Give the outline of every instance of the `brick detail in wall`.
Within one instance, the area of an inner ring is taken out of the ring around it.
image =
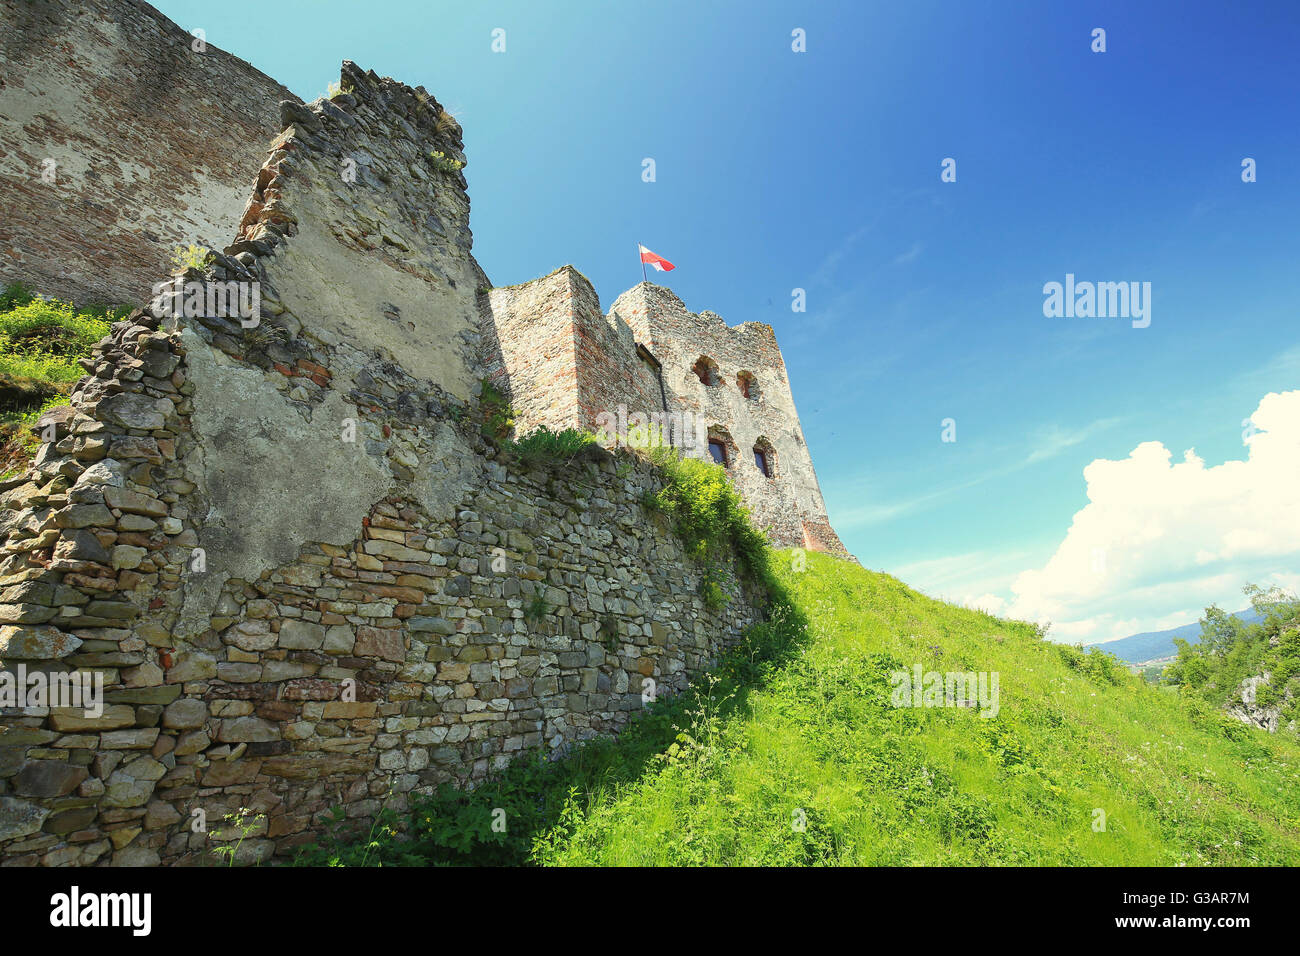
[[[195,243],[218,248],[230,239],[269,139],[279,130],[277,102],[298,97],[249,64],[209,44],[199,53],[194,35],[138,0],[0,0],[0,60],[6,65],[0,83],[0,285],[20,280],[39,292],[83,303],[144,303],[152,283],[167,272],[174,246]]]

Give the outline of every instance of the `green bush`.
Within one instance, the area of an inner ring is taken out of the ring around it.
[[[513,428],[518,413],[511,405],[505,395],[489,380],[485,378],[481,381],[480,398],[480,407],[483,417],[482,433],[485,437],[498,441],[505,439]]]
[[[1181,687],[1182,694],[1199,698],[1218,708],[1240,703],[1240,686],[1246,678],[1270,674],[1270,683],[1258,685],[1256,701],[1259,706],[1280,705],[1280,727],[1287,728],[1291,721],[1300,718],[1300,599],[1277,588],[1266,591],[1255,585],[1248,585],[1243,589],[1261,620],[1247,623],[1230,616],[1216,606],[1209,607],[1201,621],[1201,641],[1195,645],[1178,638],[1178,657],[1164,671],[1163,682]]]
[[[22,283],[12,283],[0,293],[0,444],[6,469],[21,469],[39,445],[28,430],[46,410],[67,403],[71,386],[85,374],[77,360],[90,354],[94,345],[108,334],[111,323],[123,317],[130,309],[95,306],[79,308],[70,303],[39,297]]]
[[[187,246],[178,246],[174,248],[171,257],[173,272],[183,272],[193,269],[203,269],[212,251],[206,247],[192,243]]]
[[[36,297],[0,313],[0,355],[35,358],[50,357],[64,360],[64,364],[75,367],[75,359],[87,355],[96,343],[108,334],[111,321],[119,316],[115,313],[107,315],[101,310],[77,310],[72,304]]]
[[[660,445],[652,450],[649,457],[663,472],[666,484],[646,502],[667,515],[692,556],[706,563],[716,561],[730,551],[738,558],[744,568],[756,574],[764,573],[768,545],[765,534],[754,527],[749,512],[722,466],[701,459],[684,456],[672,446]]]

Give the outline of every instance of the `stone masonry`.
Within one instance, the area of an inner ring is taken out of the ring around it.
[[[594,288],[575,268],[567,266],[547,276],[518,286],[491,290],[480,320],[483,368],[491,381],[512,398],[520,433],[540,427],[600,430],[600,415],[615,415],[622,405],[626,415],[668,413],[697,418],[709,437],[719,439],[726,448],[725,468],[758,522],[775,545],[849,554],[831,526],[793,400],[784,362],[770,325],[746,322],[731,328],[715,312],[691,313],[671,290],[645,282],[618,296],[608,315],[603,315]],[[763,450],[770,472],[765,476],[756,465],[755,451]],[[707,457],[706,443],[685,448],[688,454]],[[702,364],[709,369],[707,386],[695,370]]]
[[[710,609],[700,597],[704,576],[665,523],[642,505],[661,478],[637,457],[596,448],[579,460],[527,469],[480,435],[474,400],[479,272],[470,254],[464,175],[429,158],[435,151],[461,160],[460,131],[431,96],[344,63],[341,95],[303,107],[290,101],[232,245],[183,280],[258,284],[263,293],[257,324],[213,313],[175,314],[161,300],[121,321],[97,348],[68,405],[37,424],[46,438],[31,470],[0,485],[0,673],[101,675],[106,691],[103,713],[36,704],[0,710],[0,857],[6,865],[211,863],[212,839],[190,827],[197,810],[211,822],[242,806],[267,815],[266,825],[240,851],[245,862],[287,856],[313,836],[324,811],[341,804],[356,819],[446,781],[471,786],[528,749],[562,752],[575,741],[614,731],[643,708],[647,694],[677,692],[761,615],[761,594],[732,568],[725,577],[726,605]],[[339,178],[346,158],[358,159],[356,179]],[[411,355],[412,335],[438,345]]]

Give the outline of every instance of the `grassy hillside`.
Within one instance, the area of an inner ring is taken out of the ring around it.
[[[542,862],[569,864],[1025,864],[1100,865],[1295,864],[1300,861],[1300,748],[1294,740],[1252,731],[1202,703],[1146,684],[1103,656],[1047,643],[1030,628],[927,599],[891,577],[812,555],[805,573],[780,573],[794,606],[808,619],[806,641],[791,660],[775,668],[741,713],[718,723],[711,742],[633,783],[596,792],[577,805],[570,824],[543,840]],[[890,705],[889,671],[918,663],[938,671],[999,671],[1000,711],[990,719],[969,708],[897,708]],[[806,833],[795,832],[791,820],[797,808],[807,815]],[[1095,807],[1106,812],[1106,832],[1093,832]]]
[[[97,307],[79,309],[72,304],[37,296],[18,282],[0,290],[0,472],[24,471],[39,443],[29,430],[45,410],[67,403],[72,386],[85,373],[77,361],[89,355],[95,343],[108,333],[111,322],[123,317],[129,309]]]
[[[778,551],[772,558],[784,597],[772,623],[754,629],[747,643],[686,695],[657,705],[617,741],[594,741],[563,762],[521,762],[471,795],[447,789],[406,813],[411,840],[396,840],[397,813],[380,819],[366,844],[321,841],[302,862],[348,864],[751,865],[859,864],[896,865],[1243,865],[1300,863],[1300,747],[1294,738],[1248,729],[1204,701],[1143,683],[1108,656],[1047,643],[1034,628],[928,599],[891,577],[813,554],[804,572],[790,571],[791,555]],[[927,670],[999,672],[999,711],[989,719],[966,707],[892,707],[890,673],[918,662]],[[504,810],[505,833],[491,829],[496,810]],[[1106,813],[1105,832],[1094,832],[1095,809]]]

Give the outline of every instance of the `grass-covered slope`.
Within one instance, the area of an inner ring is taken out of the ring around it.
[[[1294,738],[1249,729],[1202,701],[1148,685],[1103,656],[1045,642],[1033,628],[928,599],[888,576],[813,554],[804,571],[794,572],[789,555],[777,554],[773,562],[791,604],[785,636],[796,643],[754,675],[758,683],[731,712],[704,697],[670,756],[651,758],[645,771],[631,779],[596,779],[574,793],[561,817],[538,836],[533,861],[552,864],[924,864],[1171,865],[1300,863],[1300,748]],[[964,707],[892,707],[890,672],[917,664],[929,671],[998,672],[1000,708],[994,718]]]
[[[37,296],[19,282],[0,290],[0,472],[23,471],[39,443],[28,431],[46,409],[67,403],[72,386],[85,372],[77,361],[89,355],[95,343],[109,333],[110,323],[125,316],[127,308],[88,307],[80,309],[69,303]]]

